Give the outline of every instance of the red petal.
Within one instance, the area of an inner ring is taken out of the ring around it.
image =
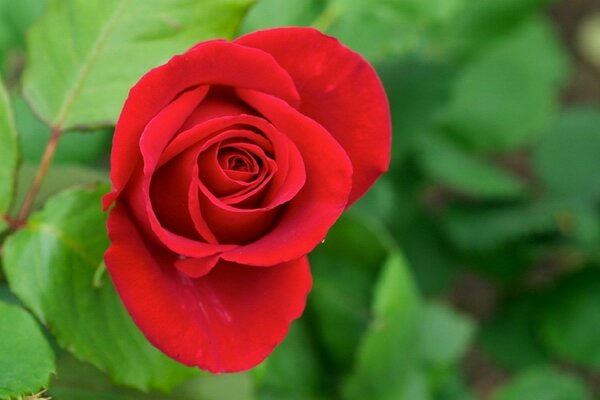
[[[360,55],[341,45],[337,39],[324,35],[313,28],[280,28],[254,32],[237,39],[237,43],[263,50],[271,54],[290,75],[296,84],[301,98],[300,111],[317,121],[331,133],[345,149],[352,161],[354,173],[352,191],[350,195],[349,205],[358,199],[388,167],[390,158],[391,138],[391,126],[388,102],[382,85],[374,69]]]
[[[271,228],[279,213],[279,209],[275,208],[239,209],[225,204],[211,194],[200,181],[199,183],[200,194],[199,199],[202,212],[207,224],[215,235],[219,243],[228,244],[244,244],[255,240]]]
[[[291,139],[302,154],[306,171],[306,180],[303,187],[293,199],[287,203],[284,210],[271,231],[252,243],[223,252],[222,259],[247,265],[268,266],[295,259],[310,252],[318,243],[324,239],[327,232],[341,214],[346,206],[352,182],[352,166],[345,151],[326,130],[310,118],[306,117],[279,99],[253,91],[238,89],[240,97],[271,121],[275,128]]]
[[[154,140],[147,140],[146,146],[154,152],[160,152],[168,142],[177,132],[197,106],[204,98],[208,94],[209,86],[200,86],[181,93],[171,102],[164,107],[145,127],[138,137],[140,140],[144,135]],[[111,176],[114,185],[115,177],[120,176],[119,171],[115,171],[124,161],[131,170],[127,172],[128,175],[127,180],[131,177],[139,160],[138,156],[140,144],[137,144],[135,149],[128,149],[129,154],[120,153],[121,148],[116,147],[118,143],[114,140],[111,157]],[[123,186],[118,190],[114,190],[103,198],[104,208],[107,208],[114,200],[125,186],[125,180]],[[132,133],[120,130],[122,126],[118,124],[115,133],[115,138],[127,135]]]
[[[192,279],[173,268],[173,257],[157,248],[146,244],[136,229],[122,204],[118,203],[109,215],[108,228],[112,244],[105,256],[107,268],[126,307],[138,326],[150,342],[168,355],[185,364],[216,372],[233,372],[252,368],[262,361],[285,336],[291,322],[302,314],[311,284],[310,272],[307,260],[303,258],[271,268],[252,268],[230,263],[220,263],[207,275],[199,279]]]
[[[200,179],[207,188],[217,197],[222,198],[228,196],[236,196],[253,190],[257,190],[269,182],[272,176],[277,170],[277,166],[275,162],[266,155],[262,147],[255,144],[240,141],[236,144],[236,140],[242,139],[255,140],[258,142],[267,142],[267,146],[271,146],[262,135],[246,130],[233,129],[225,132],[215,138],[222,143],[216,143],[211,146],[200,153],[198,160],[200,175]],[[252,155],[256,156],[262,161],[263,165],[260,171],[257,168],[256,172],[228,171],[224,171],[218,160],[219,148],[223,149],[222,141],[224,137],[232,137],[231,146],[244,152],[251,160],[255,159]],[[259,185],[254,184],[256,181]]]
[[[193,86],[209,84],[236,87],[252,88],[281,98],[293,105],[297,105],[299,101],[295,86],[288,73],[280,67],[271,55],[262,51],[219,40],[201,43],[183,54],[172,58],[169,62],[148,72],[131,90],[116,127],[111,158],[111,179],[114,191],[105,197],[104,204],[106,208],[124,187],[136,166],[139,155],[138,144],[141,135],[147,123],[181,92]]]
[[[177,269],[188,276],[192,278],[200,278],[204,276],[210,272],[217,264],[219,260],[219,255],[202,258],[183,258],[175,260],[174,265]]]
[[[218,254],[223,251],[236,246],[232,245],[223,245],[212,243],[207,243],[179,235],[164,228],[159,221],[151,203],[149,194],[150,184],[149,180],[141,173],[141,167],[138,167],[127,186],[122,199],[117,204],[121,203],[126,204],[137,224],[141,228],[143,233],[147,235],[152,234],[164,245],[171,249],[174,253],[190,257],[201,258]]]
[[[198,143],[202,146],[202,141],[216,131],[225,130],[233,126],[244,125],[255,127],[271,140],[277,159],[278,172],[273,178],[271,183],[262,208],[273,208],[292,199],[303,186],[305,179],[305,169],[302,157],[296,145],[284,134],[273,127],[269,122],[257,117],[246,115],[232,117],[220,117],[207,121],[179,134],[166,148],[160,157],[159,166],[171,161],[175,157],[191,148]]]

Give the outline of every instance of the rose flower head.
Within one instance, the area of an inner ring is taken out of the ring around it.
[[[110,208],[108,228],[111,244],[105,256],[105,263],[125,307],[148,340],[163,352],[182,363],[214,372],[242,371],[258,364],[283,340],[292,321],[302,314],[312,284],[307,254],[319,244],[343,211],[364,194],[389,165],[391,133],[389,108],[383,87],[373,68],[361,56],[340,44],[337,40],[310,28],[278,28],[251,33],[231,42],[220,40],[206,41],[145,74],[129,93],[116,127],[111,158],[112,191],[104,197],[104,208]]]

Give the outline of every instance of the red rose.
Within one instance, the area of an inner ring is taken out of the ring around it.
[[[105,256],[106,266],[128,311],[149,341],[179,362],[215,372],[245,370],[261,362],[285,336],[291,322],[302,314],[312,282],[306,255],[321,242],[340,214],[364,193],[388,167],[390,147],[390,117],[385,93],[375,71],[363,58],[340,44],[337,40],[307,28],[284,28],[255,32],[231,42],[217,40],[202,43],[148,73],[131,89],[116,128],[112,153],[112,192],[104,198],[105,208],[114,203],[107,225],[112,244]]]

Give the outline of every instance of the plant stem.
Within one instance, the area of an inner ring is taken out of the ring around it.
[[[45,148],[39,167],[28,191],[17,218],[17,226],[24,224],[30,213],[36,196],[50,167],[62,132],[60,127],[54,127],[51,132],[51,136]]]

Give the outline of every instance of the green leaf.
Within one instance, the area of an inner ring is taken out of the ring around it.
[[[15,178],[18,157],[17,134],[13,118],[12,110],[9,98],[3,84],[0,79],[0,219],[8,210],[11,204],[14,194]]]
[[[289,2],[285,0],[259,0],[256,5],[252,7],[243,21],[240,30],[244,33],[252,32],[256,30],[281,26],[309,26],[316,20],[323,11],[326,3],[322,0],[309,0]]]
[[[86,400],[90,399],[99,400],[188,400],[192,399],[213,400],[233,399],[238,400],[253,400],[252,390],[253,388],[250,374],[242,373],[215,375],[204,374],[177,387],[168,393],[152,392],[143,392],[116,386],[101,372],[92,366],[79,361],[65,353],[59,356],[57,366],[57,374],[51,382],[49,390],[49,395],[59,400]]]
[[[454,51],[462,55],[472,55],[512,32],[537,13],[554,0],[479,0],[469,2],[469,7],[464,7],[464,11],[460,13],[453,26],[451,41]]]
[[[413,214],[417,217],[407,226],[395,235],[396,240],[402,244],[402,248],[409,263],[415,280],[421,293],[425,295],[437,294],[445,289],[453,282],[458,270],[458,266],[455,253],[446,239],[439,230],[439,223],[425,215],[420,210]]]
[[[43,210],[33,215],[25,227],[7,239],[4,249],[4,268],[11,288],[23,302],[55,335],[60,345],[81,359],[90,362],[110,375],[115,382],[145,390],[152,388],[166,390],[194,374],[195,370],[181,366],[161,353],[150,344],[133,323],[123,307],[109,279],[105,278],[101,287],[93,284],[96,272],[101,265],[103,254],[108,245],[105,227],[106,216],[100,208],[100,198],[109,188],[103,185],[96,189],[72,189],[50,199]]]
[[[7,285],[7,283],[2,280],[3,276],[2,274],[1,276],[2,271],[0,268],[0,302],[4,302],[9,304],[11,305],[15,305],[20,306],[21,304],[17,297],[12,293]]]
[[[597,172],[599,165],[598,156],[600,152],[600,113],[596,107],[579,107],[565,112],[552,126],[535,149],[533,156],[533,161],[536,172],[548,190],[558,195],[588,199],[600,199],[600,183]]]
[[[108,160],[113,130],[107,129],[97,131],[89,132],[65,132],[60,139],[53,160],[53,165],[62,164],[78,164],[90,166],[97,166],[99,162]],[[25,162],[39,163],[47,143],[51,135],[50,128],[35,116],[30,108],[20,96],[13,96],[17,129],[20,133],[20,145],[22,157]]]
[[[244,32],[285,25],[311,25],[339,39],[344,43],[374,61],[415,50],[430,38],[439,37],[452,22],[461,10],[466,2],[462,0],[447,0],[437,1],[435,7],[420,0],[377,0],[373,1],[333,0],[322,1],[312,0],[293,2],[282,0],[262,0],[250,12],[242,27]]]
[[[519,369],[546,362],[548,357],[538,337],[538,331],[539,317],[543,309],[543,303],[544,299],[531,296],[523,296],[510,300],[499,309],[483,327],[480,340],[483,347],[492,361],[502,367],[510,369]]]
[[[457,368],[444,376],[441,382],[437,384],[433,399],[438,400],[475,400],[475,398],[471,391],[467,382],[465,382],[465,378],[461,376],[462,371]]]
[[[319,364],[318,358],[304,319],[292,323],[290,331],[282,344],[278,346],[275,350],[259,367],[254,370],[256,393],[261,400],[271,399],[284,400],[309,399],[314,397],[320,389],[322,378],[326,375]]]
[[[382,176],[369,190],[366,194],[357,201],[352,207],[352,212],[374,219],[382,223],[389,222],[394,212],[395,207],[397,206],[395,190],[393,183],[387,176]]]
[[[77,126],[111,125],[115,122],[130,87],[148,70],[166,61],[175,54],[186,50],[197,42],[217,37],[232,37],[247,8],[252,4],[252,0],[208,0],[200,1],[178,0],[50,0],[44,14],[30,31],[28,37],[28,62],[24,77],[24,93],[36,112],[49,125],[67,130]]]
[[[447,139],[441,136],[441,131],[436,135],[424,135],[419,138],[420,149],[419,153],[421,162],[425,171],[432,179],[461,193],[477,197],[496,198],[507,198],[521,196],[525,193],[525,185],[514,176],[495,166],[462,149]]]
[[[488,48],[462,70],[455,84],[454,97],[445,116],[447,126],[455,136],[475,149],[495,152],[513,150],[531,142],[541,134],[544,128],[551,122],[556,106],[559,87],[566,74],[566,58],[564,53],[559,47],[549,24],[545,21],[536,19],[524,25],[503,40]]]
[[[372,287],[378,271],[386,256],[386,250],[375,227],[368,225],[365,220],[349,214],[342,217],[330,231],[324,243],[317,247],[310,255],[311,266],[313,274],[313,289],[309,298],[310,311],[314,313],[316,327],[332,360],[340,370],[347,369],[353,359],[354,351],[370,321],[370,306],[372,294]]]
[[[511,241],[491,248],[481,249],[474,248],[473,250],[466,248],[462,249],[459,260],[470,269],[480,274],[487,279],[492,279],[499,283],[510,284],[521,278],[527,273],[531,271],[538,263],[543,261],[543,254],[539,250],[536,240],[538,238],[534,237],[526,237],[521,240]],[[541,239],[550,237],[541,235]],[[485,296],[485,292],[480,294]]]
[[[400,170],[399,175],[405,172],[399,168],[404,160],[414,152],[415,142],[423,133],[427,133],[432,130],[439,112],[450,99],[452,84],[457,70],[446,62],[436,62],[413,57],[399,59],[394,59],[377,65],[377,70],[383,82],[389,99],[392,117],[393,138],[392,145],[392,171]]]
[[[564,220],[571,220],[574,207],[572,202],[553,199],[526,204],[477,208],[471,206],[467,207],[456,207],[450,209],[444,219],[444,226],[454,243],[465,250],[487,250],[496,248],[506,243],[534,234],[547,234],[559,231],[559,221]]]
[[[404,399],[423,399],[424,376],[414,368],[418,359],[418,351],[415,345],[420,326],[421,302],[406,263],[400,254],[392,254],[386,263],[375,289],[375,296],[373,310],[374,317],[361,343],[354,370],[347,382],[345,389],[346,399],[362,399],[371,398],[383,400]]]
[[[466,352],[470,344],[475,332],[475,326],[473,321],[466,316],[458,313],[451,308],[439,303],[429,303],[423,308],[422,312],[419,339],[419,347],[422,360],[427,367],[435,369],[446,369],[459,362]]]
[[[494,394],[492,400],[521,400],[528,399],[535,400],[587,400],[590,398],[587,390],[582,380],[569,374],[561,372],[551,367],[543,366],[525,370],[520,373]]]
[[[51,375],[54,371],[54,355],[50,347],[35,320],[25,311],[19,307],[0,302],[0,400],[38,392],[41,388],[47,386]]]
[[[563,360],[582,365],[600,371],[600,315],[600,271],[588,268],[581,273],[561,282],[552,295],[545,310],[541,324],[541,333],[545,344],[552,353]]]
[[[21,50],[24,45],[24,32],[40,14],[45,4],[45,0],[24,0],[16,1],[10,0],[0,0],[0,72],[4,69],[7,60],[16,51]]]
[[[38,209],[51,196],[61,191],[76,185],[88,185],[109,182],[108,170],[97,169],[76,165],[65,165],[57,164],[51,166],[40,188],[35,200],[34,207]],[[15,197],[14,206],[22,204],[31,183],[38,169],[38,165],[25,162],[20,165],[17,178],[18,178],[17,190]],[[16,213],[15,206],[11,212]]]

